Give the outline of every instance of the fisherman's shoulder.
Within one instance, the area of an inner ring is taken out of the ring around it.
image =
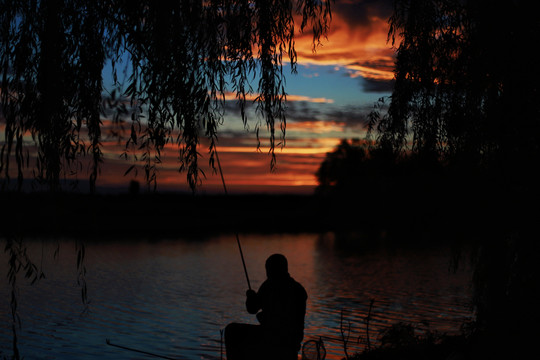
[[[260,286],[257,293],[259,294],[259,295],[268,291],[272,286],[271,282],[269,280],[265,280]]]
[[[291,279],[295,292],[297,293],[299,297],[303,297],[303,298],[307,299],[308,296],[306,291],[302,284],[301,284],[291,277],[290,279]]]

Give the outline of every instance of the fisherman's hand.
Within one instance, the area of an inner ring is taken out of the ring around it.
[[[260,324],[263,325],[266,323],[265,320],[266,318],[265,314],[266,316],[265,312],[261,311],[256,314],[256,317]]]
[[[246,297],[248,297],[248,298],[256,296],[256,292],[254,290],[250,289],[246,291]]]

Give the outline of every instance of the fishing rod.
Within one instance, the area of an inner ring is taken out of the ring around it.
[[[128,347],[112,343],[111,343],[109,339],[106,339],[107,346],[108,345],[126,350],[134,352],[136,352],[155,357],[163,359],[172,360],[179,360],[173,358],[153,353]]]
[[[242,248],[239,237],[238,232],[235,232],[236,239],[240,254],[246,279],[247,281],[249,291],[250,290],[252,290],[249,279],[246,265],[243,253]],[[217,149],[218,148],[214,147],[214,151],[217,162],[220,175],[222,182],[225,195],[228,195],[228,193],[223,173],[218,154]]]

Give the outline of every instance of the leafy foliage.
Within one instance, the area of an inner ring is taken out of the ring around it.
[[[209,139],[210,164],[214,162],[218,127],[223,121],[225,94],[232,90],[238,101],[244,123],[248,121],[245,113],[246,99],[256,91],[257,108],[269,130],[272,159],[274,164],[274,147],[279,144],[275,128],[285,131],[284,103],[286,99],[283,56],[288,57],[294,72],[296,63],[294,40],[297,31],[313,31],[314,46],[326,34],[331,16],[330,0],[212,0],[204,1],[190,0],[158,2],[151,1],[101,0],[91,2],[78,0],[5,0],[0,3],[0,25],[1,113],[5,128],[5,140],[0,153],[0,170],[9,180],[11,160],[15,162],[19,187],[23,181],[23,169],[31,169],[38,180],[46,182],[52,190],[58,190],[62,175],[82,172],[82,157],[91,156],[89,181],[94,187],[103,157],[101,140],[104,126],[102,116],[106,110],[114,110],[112,133],[118,134],[124,116],[129,116],[130,135],[126,141],[126,153],[134,151],[138,160],[143,160],[146,178],[150,183],[156,183],[156,166],[160,163],[162,150],[168,145],[177,146],[180,170],[186,172],[189,185],[194,189],[201,180],[198,147],[202,135]],[[103,71],[106,63],[111,63],[113,80],[120,95],[111,90],[108,101],[103,102]],[[256,90],[251,87],[252,79],[259,79]],[[35,164],[29,162],[35,156]]]
[[[540,26],[534,15],[532,3],[521,1],[498,3],[489,1],[447,0],[397,0],[390,22],[389,40],[397,47],[394,89],[387,110],[380,102],[370,118],[369,128],[371,136],[375,135],[379,148],[398,157],[405,153],[415,155],[423,165],[438,163],[471,179],[480,172],[478,194],[462,198],[466,201],[451,210],[453,216],[459,219],[459,213],[469,208],[479,209],[473,215],[475,227],[479,229],[475,262],[475,303],[479,330],[493,343],[501,344],[496,351],[511,354],[518,348],[528,349],[533,343],[524,323],[536,324],[540,314],[532,302],[538,302],[538,270],[527,266],[538,258],[538,231],[534,225],[539,212],[535,210],[539,195],[537,185],[540,154],[540,111],[538,106],[540,75],[536,57],[530,54],[532,41],[540,35]],[[438,208],[450,208],[448,203]]]
[[[331,189],[342,190],[346,190],[359,192],[360,189],[354,189],[362,185],[361,176],[366,175],[364,170],[368,157],[366,146],[356,139],[351,140],[343,139],[332,152],[327,153],[325,159],[321,164],[316,174],[319,185],[317,189],[318,193],[325,193],[331,191]]]
[[[518,159],[520,166],[538,158],[540,139],[538,135],[540,114],[537,106],[539,74],[535,56],[524,56],[530,51],[528,39],[536,38],[540,33],[538,22],[531,15],[530,3],[520,2],[495,4],[488,1],[438,0],[406,1],[395,1],[395,9],[390,21],[389,39],[397,48],[394,89],[388,109],[384,116],[378,108],[370,123],[371,134],[376,133],[380,146],[395,152],[410,150],[430,160],[473,165],[493,165],[501,162],[510,169],[516,169],[512,164]]]

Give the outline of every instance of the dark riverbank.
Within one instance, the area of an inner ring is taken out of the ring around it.
[[[1,234],[19,234],[25,236],[47,236],[154,237],[158,238],[182,236],[188,234],[205,234],[235,232],[291,232],[312,230],[323,231],[331,227],[319,212],[320,206],[314,197],[299,195],[231,195],[227,196],[215,195],[200,195],[165,193],[131,195],[125,194],[94,195],[66,193],[53,195],[46,193],[5,193],[0,195],[1,206],[0,213],[3,224]]]
[[[328,231],[386,236],[397,233],[418,239],[432,232],[447,234],[499,231],[507,224],[517,225],[508,218],[513,215],[520,221],[526,221],[521,203],[525,196],[519,194],[503,197],[488,191],[465,193],[424,193],[404,192],[399,196],[382,196],[368,191],[361,196],[269,195],[199,195],[172,193],[122,194],[103,194],[97,195],[70,193],[22,193],[8,192],[0,193],[0,217],[2,221],[0,235],[88,237],[153,237],[157,238],[216,233],[243,232],[277,233],[282,232],[324,232]],[[511,209],[502,214],[499,209]]]

